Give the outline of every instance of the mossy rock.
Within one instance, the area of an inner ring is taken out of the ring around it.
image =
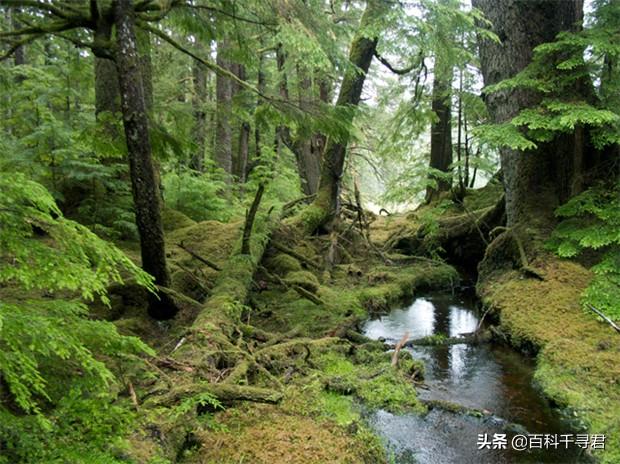
[[[302,269],[300,262],[295,258],[291,256],[284,253],[281,253],[268,259],[266,262],[267,267],[271,270],[277,274],[281,276],[285,276],[290,273],[293,272],[301,271]]]
[[[287,284],[292,285],[297,285],[315,294],[318,291],[320,284],[316,276],[308,271],[295,271],[287,274],[284,280]]]
[[[183,213],[174,209],[166,207],[162,209],[161,217],[164,231],[172,231],[183,228],[191,226],[197,223]]]

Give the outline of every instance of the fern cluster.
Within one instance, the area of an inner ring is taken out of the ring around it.
[[[15,172],[0,174],[0,281],[0,393],[3,400],[0,409],[0,462],[75,462],[69,456],[76,454],[76,444],[85,440],[94,454],[100,454],[106,442],[123,432],[128,419],[124,409],[113,405],[114,396],[110,387],[119,381],[111,369],[111,361],[119,363],[137,359],[140,354],[151,353],[150,348],[136,338],[121,336],[112,323],[89,318],[86,302],[98,297],[107,304],[106,287],[113,282],[122,282],[123,277],[133,277],[142,285],[152,289],[151,278],[132,263],[120,250],[100,239],[87,228],[64,217],[49,192],[41,185]]]
[[[592,305],[604,312],[612,319],[620,320],[620,181],[611,186],[603,184],[598,185],[575,197],[557,209],[556,214],[563,219],[554,232],[549,247],[557,252],[561,257],[571,258],[588,251],[593,250],[600,254],[599,262],[591,268],[595,276],[583,295],[583,303]]]

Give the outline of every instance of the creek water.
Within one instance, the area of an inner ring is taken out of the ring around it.
[[[590,462],[579,447],[562,444],[556,448],[517,451],[511,447],[511,439],[516,434],[572,434],[570,427],[550,405],[535,387],[533,381],[534,362],[510,349],[487,344],[475,345],[460,344],[448,346],[419,346],[407,349],[413,357],[422,360],[425,365],[424,388],[418,388],[418,396],[423,400],[442,400],[491,413],[480,418],[436,408],[424,416],[411,414],[397,415],[381,410],[368,412],[367,419],[371,427],[384,439],[392,462],[399,464],[502,463],[571,463]],[[381,339],[394,346],[407,332],[412,339],[437,334],[453,337],[476,330],[479,320],[474,301],[463,296],[436,295],[415,299],[411,304],[369,321],[364,326],[365,335],[373,339]],[[506,449],[478,449],[479,434],[486,434],[491,442],[496,434],[506,434],[507,444]]]

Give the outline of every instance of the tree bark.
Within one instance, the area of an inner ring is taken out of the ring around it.
[[[116,64],[117,68],[122,110],[137,226],[140,237],[142,264],[143,269],[154,277],[156,284],[163,287],[170,287],[170,279],[166,263],[159,190],[152,159],[147,110],[140,62],[134,25],[135,20],[133,10],[132,0],[117,0],[115,18],[117,41]],[[169,298],[162,294],[150,297],[149,314],[156,319],[166,319],[174,316],[177,310]]]
[[[101,113],[107,112],[113,115],[120,112],[120,96],[118,79],[116,67],[114,61],[109,59],[95,56],[95,115],[99,120]],[[97,18],[96,30],[94,34],[96,43],[106,43],[110,41],[112,36],[112,30],[114,18],[103,15]],[[106,130],[111,137],[118,137],[115,124],[106,124]]]
[[[435,75],[433,83],[432,98],[432,110],[435,114],[437,119],[432,122],[431,127],[430,168],[446,173],[451,172],[452,156],[452,137],[451,114],[451,82],[452,74],[451,70],[445,73],[436,66]],[[435,200],[441,192],[450,191],[453,182],[438,178],[431,173],[429,173],[429,180],[433,179],[437,182],[437,187],[427,186],[426,199],[427,202]]]
[[[15,66],[23,65],[26,64],[26,60],[25,47],[21,45],[15,49],[13,53],[13,57]],[[9,7],[8,11],[10,18],[11,27],[14,32],[22,28],[19,22],[16,17],[16,14],[20,12],[20,8],[10,9]]]
[[[299,149],[296,155],[303,193],[309,196],[316,193],[318,185],[320,173],[320,159],[322,152],[316,149],[316,133],[302,138],[299,144]],[[311,110],[313,93],[312,90],[312,81],[304,71],[301,66],[297,65],[297,70],[299,86],[299,105],[302,110],[307,112]]]
[[[233,173],[241,184],[246,181],[246,175],[249,153],[249,141],[251,130],[249,122],[245,120],[242,120],[238,130],[238,142],[236,154],[233,165]],[[234,67],[236,75],[242,80],[246,81],[246,69],[244,64],[235,64]],[[235,83],[233,86],[233,96],[234,96],[242,92],[243,90],[239,84]]]
[[[192,64],[192,75],[193,89],[192,102],[194,118],[194,129],[193,136],[195,148],[190,160],[190,168],[198,172],[203,172],[204,168],[204,160],[206,143],[207,125],[207,117],[205,107],[207,96],[207,81],[206,77],[207,69],[202,63],[194,60]]]
[[[216,137],[214,150],[217,166],[224,170],[227,175],[232,174],[232,130],[230,124],[230,120],[232,108],[232,85],[230,79],[217,73],[216,80]],[[226,56],[228,45],[228,39],[223,38],[217,45],[217,55],[216,59],[217,65],[225,69],[231,70],[231,65]],[[227,182],[230,182],[230,176],[227,176]]]
[[[305,211],[302,218],[307,232],[313,233],[322,228],[330,228],[332,222],[340,214],[340,193],[347,145],[350,137],[349,132],[339,140],[330,137],[327,141],[322,160],[321,173],[316,199]],[[358,106],[366,76],[376,49],[378,38],[377,34],[369,38],[366,34],[370,25],[380,17],[384,11],[386,4],[380,0],[369,0],[360,22],[359,31],[354,38],[350,47],[349,58],[350,64],[342,81],[336,106],[343,108],[348,107],[345,123],[352,123],[354,114],[352,110]]]
[[[541,43],[552,41],[559,32],[573,29],[576,22],[582,19],[583,0],[501,0],[473,0],[473,6],[481,10],[493,25],[493,29],[502,42],[498,43],[488,40],[480,40],[481,67],[485,85],[490,85],[515,75],[530,63],[534,48]],[[509,149],[501,149],[501,161],[506,193],[506,207],[508,226],[528,223],[535,210],[542,214],[536,207],[542,205],[548,206],[547,214],[551,217],[553,209],[561,198],[566,197],[566,185],[572,185],[572,180],[580,175],[579,163],[572,162],[582,156],[583,138],[578,134],[574,134],[561,141],[557,140],[547,144],[541,144],[538,149],[525,152]],[[501,123],[508,121],[518,114],[520,110],[537,104],[541,98],[535,91],[525,89],[493,93],[487,96],[487,107],[494,122]]]

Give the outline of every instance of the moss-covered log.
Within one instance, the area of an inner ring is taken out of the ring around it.
[[[493,229],[505,223],[505,209],[503,194],[493,205],[475,210],[466,209],[462,214],[438,217],[436,224],[431,227],[423,227],[401,231],[396,235],[388,240],[388,246],[415,255],[423,255],[438,249],[442,250],[448,260],[465,266],[477,264],[483,256],[488,244],[491,240],[490,233]]]
[[[352,41],[349,54],[350,63],[341,85],[339,94],[336,104],[337,109],[343,112],[345,125],[350,125],[354,115],[353,110],[359,103],[366,76],[376,49],[378,38],[378,33],[373,26],[382,16],[385,12],[387,3],[380,0],[369,0],[360,22],[359,31]],[[338,139],[330,137],[327,142],[323,155],[318,191],[313,202],[302,214],[302,220],[305,230],[311,234],[338,216],[340,209],[340,192],[347,146],[350,135],[346,127],[346,132]],[[367,35],[369,30],[375,31],[372,36]]]

